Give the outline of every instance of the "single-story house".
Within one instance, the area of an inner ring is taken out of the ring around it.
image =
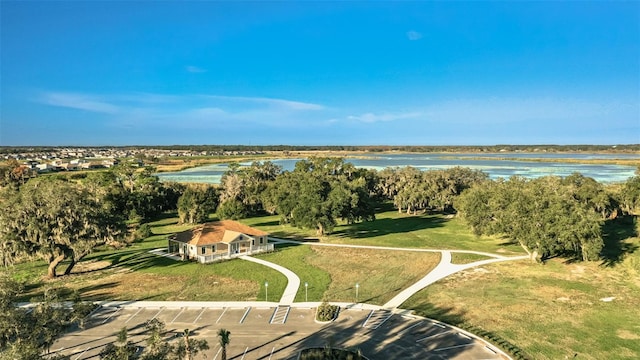
[[[168,253],[177,254],[183,259],[192,259],[202,263],[207,263],[219,260],[274,250],[273,244],[268,244],[268,233],[231,220],[224,220],[200,225],[192,229],[181,232],[169,237],[168,244]]]

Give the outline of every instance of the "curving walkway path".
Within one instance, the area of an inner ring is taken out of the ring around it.
[[[390,247],[362,245],[340,244],[323,243],[313,242],[306,242],[291,240],[269,237],[269,241],[276,243],[285,243],[302,245],[334,247],[356,248],[380,250],[396,251],[419,252],[437,252],[441,253],[444,251],[448,251],[458,253],[464,253],[481,255],[501,259],[511,259],[511,257],[485,252],[469,250],[451,250],[433,249],[411,248]]]
[[[278,271],[285,275],[287,278],[288,282],[283,294],[279,302],[280,303],[286,305],[291,305],[294,301],[298,290],[300,285],[300,280],[298,276],[290,270],[283,267],[279,265],[260,259],[254,258],[250,256],[239,256],[240,259],[253,262],[269,267]]]
[[[441,251],[442,255],[440,263],[430,272],[423,278],[401,292],[382,306],[385,308],[397,308],[403,303],[416,293],[431,284],[457,272],[478,266],[496,262],[515,260],[527,259],[528,255],[509,257],[503,257],[478,261],[466,264],[451,264],[451,251]]]
[[[441,253],[441,259],[438,265],[423,278],[401,292],[382,306],[382,308],[389,309],[396,309],[403,303],[416,293],[429,285],[455,273],[471,268],[483,265],[497,262],[527,259],[529,255],[515,256],[506,256],[484,252],[465,250],[451,250],[421,249],[388,247],[359,245],[339,244],[314,243],[274,238],[268,238],[275,243],[285,243],[302,245],[336,247],[357,248],[394,251],[427,252],[436,252]],[[451,263],[452,258],[451,253],[464,253],[477,254],[493,258],[465,264],[455,264]],[[297,281],[296,289],[288,289],[292,282],[291,279],[284,293],[292,292],[294,299],[300,282],[296,275]],[[271,264],[290,272],[289,270],[263,260],[260,260],[263,265]],[[278,270],[278,268],[271,266],[273,268]],[[282,272],[288,277],[287,273]]]
[[[274,243],[284,243],[301,245],[369,249],[391,251],[422,252],[441,253],[441,258],[439,264],[424,277],[398,294],[381,307],[385,309],[396,309],[417,292],[438,281],[457,272],[491,263],[527,259],[529,255],[515,256],[507,256],[485,252],[466,250],[447,250],[389,247],[342,244],[335,244],[295,241],[269,237],[269,240]],[[254,262],[269,267],[278,271],[287,277],[288,282],[279,303],[285,305],[290,305],[294,303],[296,295],[300,286],[300,278],[292,271],[284,267],[271,262],[245,255],[238,258],[248,261]],[[492,258],[465,264],[453,264],[451,253],[462,253],[475,254],[490,257]],[[156,251],[164,249],[157,249],[150,252],[160,256],[167,256],[166,254]]]

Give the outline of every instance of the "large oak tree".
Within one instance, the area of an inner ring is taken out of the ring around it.
[[[77,262],[87,255],[96,247],[111,241],[117,241],[124,232],[124,215],[114,210],[114,204],[105,196],[91,192],[81,184],[54,178],[40,178],[29,181],[16,192],[5,192],[5,197],[0,203],[0,247],[11,251],[2,251],[3,263],[7,264],[21,259],[42,258],[48,262],[48,278],[57,277],[57,267],[63,260],[70,260],[65,274],[69,274]]]
[[[597,260],[603,247],[601,227],[604,220],[601,213],[602,205],[599,194],[586,196],[576,184],[574,179],[564,180],[558,177],[549,176],[531,180],[513,177],[506,181],[500,180],[481,183],[462,193],[456,204],[457,209],[476,234],[502,235],[523,247],[533,260],[540,260],[559,255],[579,258],[583,260]]]
[[[266,210],[280,215],[282,223],[290,223],[298,227],[316,229],[321,236],[332,231],[339,218],[349,223],[374,219],[373,181],[371,181],[372,175],[368,170],[359,169],[339,158],[312,158],[297,162],[294,171],[281,174],[267,189],[264,198]]]

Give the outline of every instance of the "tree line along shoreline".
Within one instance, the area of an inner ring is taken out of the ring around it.
[[[459,167],[443,170],[422,171],[411,167],[386,169],[379,171],[358,168],[341,158],[314,157],[297,162],[293,171],[285,171],[270,161],[256,162],[246,168],[232,163],[218,186],[159,182],[152,167],[138,168],[125,162],[109,170],[80,174],[69,179],[59,176],[22,177],[10,170],[3,173],[0,206],[0,261],[4,266],[40,257],[48,262],[48,278],[58,277],[57,266],[63,261],[71,261],[65,272],[70,273],[75,265],[99,246],[106,245],[118,247],[148,234],[149,230],[145,223],[166,211],[177,211],[181,223],[194,224],[205,222],[214,211],[220,219],[240,219],[258,214],[278,214],[281,223],[313,230],[320,236],[331,233],[338,220],[349,223],[375,220],[375,210],[382,202],[391,202],[399,212],[410,214],[426,211],[460,215],[476,235],[499,235],[519,245],[537,262],[556,255],[583,260],[597,260],[604,246],[601,229],[605,222],[620,216],[635,216],[640,205],[640,173],[621,184],[603,184],[577,173],[565,178],[547,176],[536,179],[512,178],[505,180],[490,180],[485,172]]]
[[[214,211],[218,218],[239,219],[266,214],[276,214],[281,223],[316,231],[318,236],[331,233],[338,222],[347,223],[375,221],[378,208],[391,206],[408,216],[427,213],[436,213],[459,216],[476,235],[496,235],[524,248],[534,261],[544,262],[557,256],[572,261],[600,261],[607,256],[603,228],[619,221],[636,221],[640,204],[640,171],[622,184],[603,184],[577,173],[564,178],[549,176],[536,179],[513,178],[492,181],[482,171],[459,167],[445,170],[421,171],[411,167],[386,169],[381,171],[359,169],[341,158],[316,158],[300,161],[292,171],[283,172],[280,167],[268,161],[254,163],[246,168],[232,164],[219,185],[164,183],[159,181],[152,167],[139,168],[125,162],[112,169],[78,174],[72,177],[51,175],[24,178],[10,171],[2,172],[0,187],[0,262],[7,269],[18,263],[41,259],[47,263],[47,277],[52,278],[71,273],[75,265],[96,249],[106,247],[121,248],[152,235],[148,222],[168,212],[177,213],[181,224],[196,224],[208,221]],[[49,307],[33,314],[53,314],[61,325],[46,334],[48,340],[32,344],[34,356],[39,356],[65,327],[89,310],[82,304],[82,313],[57,314]],[[0,352],[16,350],[14,341],[23,335],[13,335],[0,344]],[[62,262],[69,264],[62,275],[57,269]],[[4,301],[5,309],[13,308],[10,301]],[[11,319],[24,315],[12,312]],[[39,326],[39,322],[25,319]]]
[[[148,149],[222,152],[229,151],[343,151],[352,152],[356,151],[369,152],[441,152],[445,153],[466,152],[553,152],[592,152],[615,153],[629,153],[640,152],[640,144],[604,144],[600,145],[580,144],[531,144],[527,145],[521,144],[465,145],[334,145],[286,145],[282,144],[262,145],[246,145],[236,144],[214,145],[192,144],[173,145],[109,145],[97,147],[93,146],[62,145],[58,146],[37,145],[31,146],[0,146],[0,154],[7,153],[16,153],[28,151],[51,151],[64,148],[92,149],[97,148],[103,149],[108,148],[128,150],[141,149]]]

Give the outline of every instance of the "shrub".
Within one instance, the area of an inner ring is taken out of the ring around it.
[[[326,302],[324,302],[317,308],[316,317],[317,320],[323,322],[331,321],[338,317],[339,310],[339,306],[331,305]]]
[[[353,351],[340,349],[324,348],[312,348],[303,350],[300,354],[300,360],[360,360],[367,359],[357,351]]]
[[[148,237],[152,235],[152,233],[151,228],[149,224],[145,223],[145,224],[140,225],[136,231],[136,238],[141,239],[147,238]]]

